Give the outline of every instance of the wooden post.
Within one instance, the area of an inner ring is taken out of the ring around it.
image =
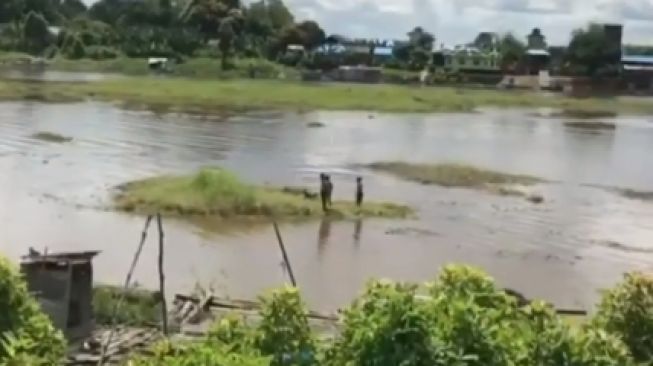
[[[108,348],[111,343],[117,326],[116,319],[121,306],[124,301],[127,290],[128,291],[134,271],[141,255],[144,244],[146,240],[149,227],[154,216],[149,215],[146,220],[145,225],[141,234],[141,239],[133,258],[130,268],[128,272],[119,298],[113,306],[111,320],[111,328],[104,344],[102,345],[100,357],[98,362],[98,366],[104,365]]]
[[[297,287],[297,285],[291,265],[288,256],[276,221],[273,221],[273,225],[283,257],[284,263],[288,271],[291,283],[294,287]]]
[[[162,220],[161,215],[159,212],[157,215],[157,222],[159,234],[159,250],[158,261],[159,283],[159,288],[161,299],[162,326],[164,335],[168,336],[168,318],[167,305],[165,291],[164,259],[164,234]]]

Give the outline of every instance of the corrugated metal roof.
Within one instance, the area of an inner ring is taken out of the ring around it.
[[[623,56],[622,59],[622,63],[628,63],[645,64],[649,64],[653,65],[653,56],[643,56],[634,55],[630,56]]]
[[[539,49],[529,49],[527,52],[528,55],[537,56],[549,56],[550,54],[547,50]]]
[[[374,50],[374,55],[377,56],[391,56],[393,53],[393,49],[390,47],[375,47]]]

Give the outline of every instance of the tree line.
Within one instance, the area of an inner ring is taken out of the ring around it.
[[[69,58],[111,58],[123,55],[130,57],[151,57],[155,56],[178,57],[202,56],[221,57],[225,67],[229,67],[229,59],[233,56],[277,58],[286,48],[287,44],[300,44],[311,50],[325,40],[325,33],[317,23],[309,20],[297,22],[282,0],[262,0],[246,5],[239,0],[101,0],[88,7],[80,0],[3,0],[0,4],[0,24],[4,25],[0,34],[0,49],[27,52],[31,54],[50,57],[57,53]]]
[[[209,57],[221,59],[223,68],[230,68],[232,57],[261,58],[314,68],[332,68],[344,64],[374,64],[373,49],[386,45],[378,41],[368,40],[349,40],[341,36],[327,36],[319,24],[313,20],[297,21],[282,0],[261,0],[246,4],[241,0],[101,0],[88,7],[80,0],[1,0],[0,5],[0,50],[25,52],[49,58],[57,55],[73,59],[85,58],[102,59],[120,57],[170,57],[181,59],[188,57]],[[482,33],[469,44],[483,51],[491,50],[498,53],[502,69],[507,69],[524,61],[527,49],[538,48],[549,49],[559,68],[567,73],[596,76],[618,72],[620,52],[608,39],[603,27],[595,25],[573,31],[569,46],[556,49],[548,48],[545,38],[537,28],[527,37],[527,42],[510,33],[495,37],[490,33]],[[406,40],[393,43],[392,58],[386,66],[402,69],[421,70],[432,64],[432,55],[436,47],[436,37],[421,27],[416,27],[407,34]],[[329,52],[335,44],[341,44],[346,40],[350,45],[369,46],[369,52],[349,52],[335,57]],[[287,58],[286,51],[290,44],[302,45],[306,51],[298,58]]]

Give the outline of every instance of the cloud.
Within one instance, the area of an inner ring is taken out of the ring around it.
[[[289,6],[298,12],[299,17],[310,17],[316,19],[331,33],[340,33],[360,37],[389,38],[402,37],[412,28],[419,25],[433,32],[441,43],[453,44],[471,41],[479,31],[513,32],[518,36],[525,36],[535,27],[541,28],[551,44],[564,44],[568,42],[571,31],[593,21],[623,22],[626,28],[625,33],[627,42],[640,43],[653,42],[646,34],[653,34],[653,0],[449,0],[286,0]]]

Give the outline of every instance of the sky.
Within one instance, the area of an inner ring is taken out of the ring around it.
[[[601,22],[618,22],[624,24],[624,38],[626,43],[653,45],[653,0],[284,0],[298,20],[316,19],[329,34],[334,33],[363,38],[400,39],[406,37],[406,33],[416,26],[421,26],[435,35],[437,44],[453,45],[472,41],[480,31],[489,31],[502,33],[510,31],[516,35],[525,37],[535,27],[540,27],[550,45],[567,45],[572,30],[583,26],[592,21]],[[84,0],[89,4],[95,0]]]

